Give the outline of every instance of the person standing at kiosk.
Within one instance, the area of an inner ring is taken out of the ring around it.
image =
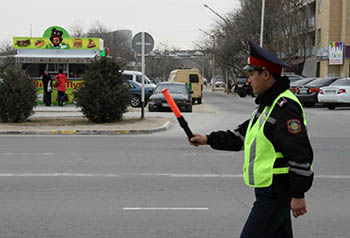
[[[52,80],[50,75],[47,69],[45,69],[42,76],[42,80],[44,88],[44,104],[47,106],[51,106],[51,102],[52,86]]]
[[[55,81],[57,86],[58,96],[58,104],[59,106],[63,106],[65,93],[66,89],[67,78],[65,74],[64,74],[62,69],[59,69],[59,72],[57,76],[56,74]]]

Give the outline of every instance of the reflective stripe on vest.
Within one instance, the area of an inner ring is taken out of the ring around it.
[[[289,167],[277,168],[273,168],[276,159],[285,157],[280,152],[276,152],[271,142],[264,136],[264,127],[278,100],[283,96],[295,101],[302,107],[298,99],[288,89],[275,99],[271,106],[265,107],[262,113],[257,114],[257,109],[254,111],[248,127],[244,142],[245,154],[245,159],[243,171],[246,184],[253,187],[269,187],[272,183],[273,174],[285,174],[289,172]],[[304,114],[304,110],[302,108],[304,120],[304,125],[307,125]],[[255,123],[253,125],[254,117],[258,117]]]

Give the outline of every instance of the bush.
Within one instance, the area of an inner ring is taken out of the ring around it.
[[[14,66],[4,68],[0,73],[0,78],[4,80],[0,84],[0,121],[5,122],[21,122],[26,120],[30,116],[34,113],[33,109],[36,105],[36,100],[37,98],[36,91],[33,80],[26,75],[24,71]]]
[[[83,113],[88,119],[88,120],[96,123],[100,123],[120,121],[123,115],[126,111],[129,103],[130,95],[125,83],[121,76],[121,72],[120,65],[112,60],[107,58],[103,58],[90,64],[84,76],[84,81],[82,87],[75,91],[74,95],[76,99],[77,106],[81,107]]]

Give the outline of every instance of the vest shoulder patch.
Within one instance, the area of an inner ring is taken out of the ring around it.
[[[277,105],[278,105],[282,108],[286,106],[287,102],[288,102],[286,98],[282,97],[277,101]]]
[[[299,119],[289,119],[291,120],[287,120],[287,127],[289,132],[293,134],[297,134],[301,132],[301,123]]]

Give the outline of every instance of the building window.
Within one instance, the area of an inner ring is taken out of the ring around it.
[[[318,28],[317,33],[317,45],[320,45],[321,41],[321,28]]]
[[[319,5],[319,12],[322,12],[322,0],[320,0],[318,1]]]

